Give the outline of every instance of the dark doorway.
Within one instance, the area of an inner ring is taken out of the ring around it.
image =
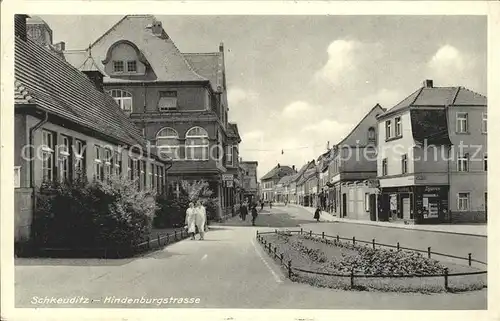
[[[380,195],[379,196],[379,221],[389,221],[390,205],[390,195],[388,194],[382,194]]]
[[[347,208],[347,195],[348,194],[344,193],[342,195],[342,210],[341,217],[345,217],[346,216]]]
[[[369,203],[370,219],[371,221],[375,221],[377,220],[376,215],[376,209],[377,211],[376,204],[376,195],[374,194],[370,194],[369,199]]]

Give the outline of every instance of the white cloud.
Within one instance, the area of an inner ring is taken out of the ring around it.
[[[245,90],[241,88],[237,87],[232,88],[228,89],[228,101],[230,105],[238,104],[245,101],[251,102],[256,100],[258,98],[258,94],[256,92],[249,90]]]
[[[330,43],[327,50],[328,56],[328,60],[324,66],[316,72],[315,79],[324,81],[327,83],[336,87],[343,87],[352,86],[360,81],[366,83],[370,83],[370,74],[367,70],[367,67],[376,65],[374,61],[380,57],[382,48],[380,44],[368,44],[353,40],[347,40],[339,39]]]
[[[309,103],[302,101],[296,101],[289,104],[284,108],[282,112],[283,116],[291,118],[294,118],[303,117],[305,113],[309,113],[314,111],[314,107],[309,104]]]
[[[306,126],[301,129],[301,132],[312,141],[316,142],[316,144],[324,142],[326,147],[326,142],[329,141],[331,146],[339,141],[340,141],[343,136],[347,134],[348,130],[350,129],[350,125],[345,123],[341,123],[335,120],[327,119],[323,119],[317,123],[311,124]]]
[[[477,75],[476,69],[477,57],[474,56],[466,52],[461,51],[455,47],[447,44],[439,48],[435,54],[429,60],[426,67],[426,79],[434,79],[434,86],[465,86],[473,89],[481,85],[481,80],[480,75]]]

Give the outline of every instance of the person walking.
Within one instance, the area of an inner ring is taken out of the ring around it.
[[[264,206],[264,202],[265,201],[261,200],[261,212],[263,210]]]
[[[195,213],[196,213],[195,219],[196,227],[197,227],[200,234],[200,240],[204,240],[205,229],[206,219],[206,210],[199,200],[196,203]]]
[[[321,209],[319,205],[318,205],[316,210],[314,214],[314,219],[318,220],[317,221],[318,223],[320,219]]]
[[[196,229],[196,222],[195,224],[196,215],[194,207],[194,205],[191,201],[186,211],[185,223],[185,227],[190,235],[191,235],[191,239],[193,240],[195,239]]]
[[[248,216],[248,211],[247,204],[248,203],[244,202],[241,207],[240,210],[241,217],[244,222],[246,219],[247,214]]]
[[[252,225],[255,226],[255,222],[258,215],[258,212],[256,206],[257,208],[257,204],[253,204],[251,211],[252,213]]]

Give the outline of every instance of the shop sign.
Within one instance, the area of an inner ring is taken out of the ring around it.
[[[222,180],[225,181],[233,181],[234,177],[234,175],[232,174],[222,174]]]
[[[437,186],[425,186],[424,192],[439,192],[441,191],[441,187]]]

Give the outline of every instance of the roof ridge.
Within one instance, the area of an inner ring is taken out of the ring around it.
[[[218,55],[222,55],[221,54],[220,52],[180,52],[184,55],[212,55],[214,56]]]
[[[340,142],[335,145],[339,145],[343,143],[359,126],[377,107],[381,109],[384,112],[382,107],[377,103],[374,107],[369,110],[364,116],[353,128]]]
[[[408,107],[412,107],[417,100],[419,96],[420,96],[424,88],[425,87],[422,87],[417,90],[418,92],[414,99],[413,100],[408,106]]]

